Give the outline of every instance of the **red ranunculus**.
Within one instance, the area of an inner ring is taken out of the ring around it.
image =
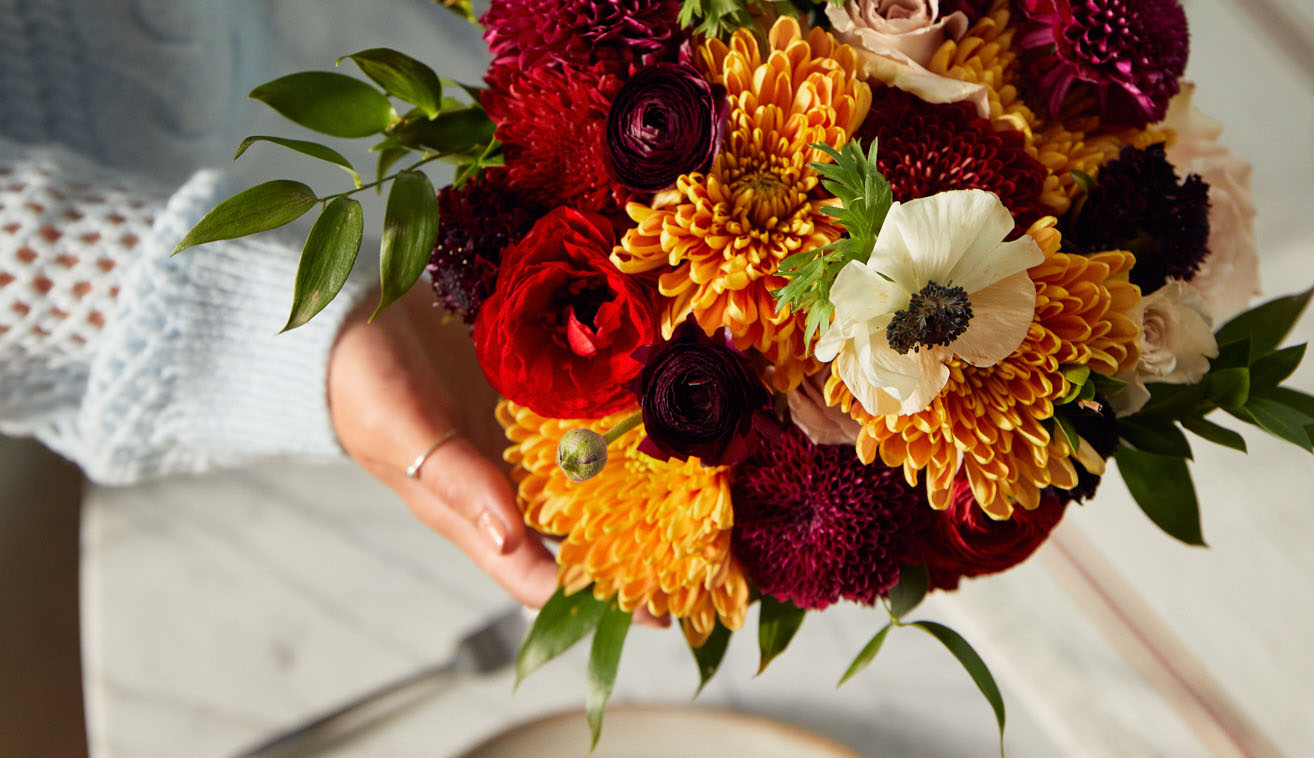
[[[630,354],[637,348],[658,338],[653,303],[656,293],[643,279],[621,273],[608,259],[615,241],[611,222],[599,215],[560,206],[539,220],[520,242],[504,250],[494,294],[482,306],[475,323],[474,340],[479,361],[491,385],[508,399],[545,417],[579,419],[600,417],[622,410],[636,401],[625,385],[643,368]]]
[[[1053,489],[1046,489],[1036,510],[1016,508],[1009,520],[993,521],[976,502],[966,478],[956,481],[952,502],[947,510],[930,512],[925,518],[925,527],[910,542],[915,546],[905,563],[925,563],[929,571],[931,589],[957,589],[960,578],[1001,572],[1023,561],[1035,551],[1058,523],[1067,507],[1065,498]]]

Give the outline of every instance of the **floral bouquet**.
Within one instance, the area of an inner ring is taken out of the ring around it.
[[[1311,293],[1282,298],[1242,313],[1258,289],[1246,164],[1218,145],[1219,127],[1192,107],[1186,17],[1178,0],[690,0],[497,0],[479,20],[493,59],[481,88],[455,83],[396,50],[372,49],[349,56],[369,81],[325,71],[286,75],[251,92],[294,122],[330,136],[372,139],[378,178],[367,183],[339,151],[310,141],[253,136],[282,146],[345,168],[355,187],[323,195],[296,181],[270,181],[224,201],[178,247],[275,228],[322,204],[303,251],[288,329],[307,321],[342,287],[361,243],[364,216],[354,193],[391,183],[383,226],[381,310],[428,272],[439,304],[469,324],[486,379],[505,399],[497,409],[526,524],[558,539],[559,590],[538,616],[517,660],[521,677],[593,632],[588,708],[595,739],[633,610],[678,618],[705,684],[756,602],[762,668],[784,649],[807,613],[844,600],[883,607],[887,618],[842,678],[870,663],[892,627],[916,627],[938,638],[966,668],[1004,726],[1004,704],[986,666],[961,636],[936,622],[904,620],[928,590],[954,590],[962,579],[1001,571],[1029,557],[1073,505],[1093,497],[1111,457],[1149,519],[1178,540],[1203,545],[1186,434],[1245,451],[1241,435],[1205,417],[1217,410],[1311,450],[1314,398],[1281,386],[1303,358],[1304,346],[1279,347]],[[420,167],[436,159],[456,164],[455,182],[436,193]],[[448,8],[475,22],[468,4]]]

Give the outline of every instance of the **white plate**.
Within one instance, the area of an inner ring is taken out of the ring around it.
[[[675,707],[645,706],[616,706],[607,710],[601,737],[592,758],[692,758],[696,757],[721,758],[743,755],[758,758],[799,758],[858,758],[858,754],[847,746],[799,728],[755,716],[724,711]],[[541,758],[584,758],[589,752],[589,730],[584,711],[578,710],[554,714],[521,724],[492,737],[464,754],[461,758],[521,758],[526,755]]]

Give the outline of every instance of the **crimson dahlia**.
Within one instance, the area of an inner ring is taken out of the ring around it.
[[[582,210],[617,215],[634,193],[612,179],[608,166],[605,139],[607,113],[623,81],[598,66],[589,69],[538,67],[523,71],[513,66],[492,67],[485,78],[489,86],[480,99],[490,118],[498,125],[496,137],[502,144],[510,189],[525,200],[545,208],[567,205]]]
[[[923,489],[908,485],[901,470],[859,461],[851,445],[815,445],[795,426],[762,446],[756,455],[734,470],[732,500],[734,511],[733,552],[762,592],[807,609],[823,609],[842,598],[870,605],[899,580],[905,530],[919,512],[929,511]]]
[[[864,142],[878,138],[878,168],[890,183],[895,200],[904,202],[950,190],[981,189],[995,193],[1014,217],[1018,234],[1025,230],[1034,220],[1053,211],[1039,202],[1046,174],[1045,167],[1026,152],[1023,135],[1016,131],[996,131],[989,121],[978,116],[974,107],[969,103],[932,104],[896,88],[884,87],[874,90],[871,111],[855,136]]]
[[[1020,42],[1023,48],[1033,52],[1032,61],[1050,115],[1058,115],[1067,95],[1081,85],[1095,89],[1104,125],[1140,127],[1163,119],[1170,99],[1179,91],[1179,80],[1186,68],[1189,46],[1186,15],[1178,0],[1016,0],[1029,22],[1024,29]]]

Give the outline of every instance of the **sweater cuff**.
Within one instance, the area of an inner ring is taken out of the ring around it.
[[[196,471],[266,456],[288,454],[315,459],[335,459],[343,455],[332,427],[327,405],[327,366],[332,347],[343,322],[364,291],[366,282],[354,281],[307,325],[279,335],[290,309],[299,251],[258,238],[216,242],[169,257],[169,252],[199,218],[222,197],[218,173],[201,172],[175,194],[154,226],[158,252],[134,267],[125,280],[119,308],[91,365],[88,389],[79,413],[80,436],[89,447],[76,457],[94,480],[118,484],[157,474]]]

